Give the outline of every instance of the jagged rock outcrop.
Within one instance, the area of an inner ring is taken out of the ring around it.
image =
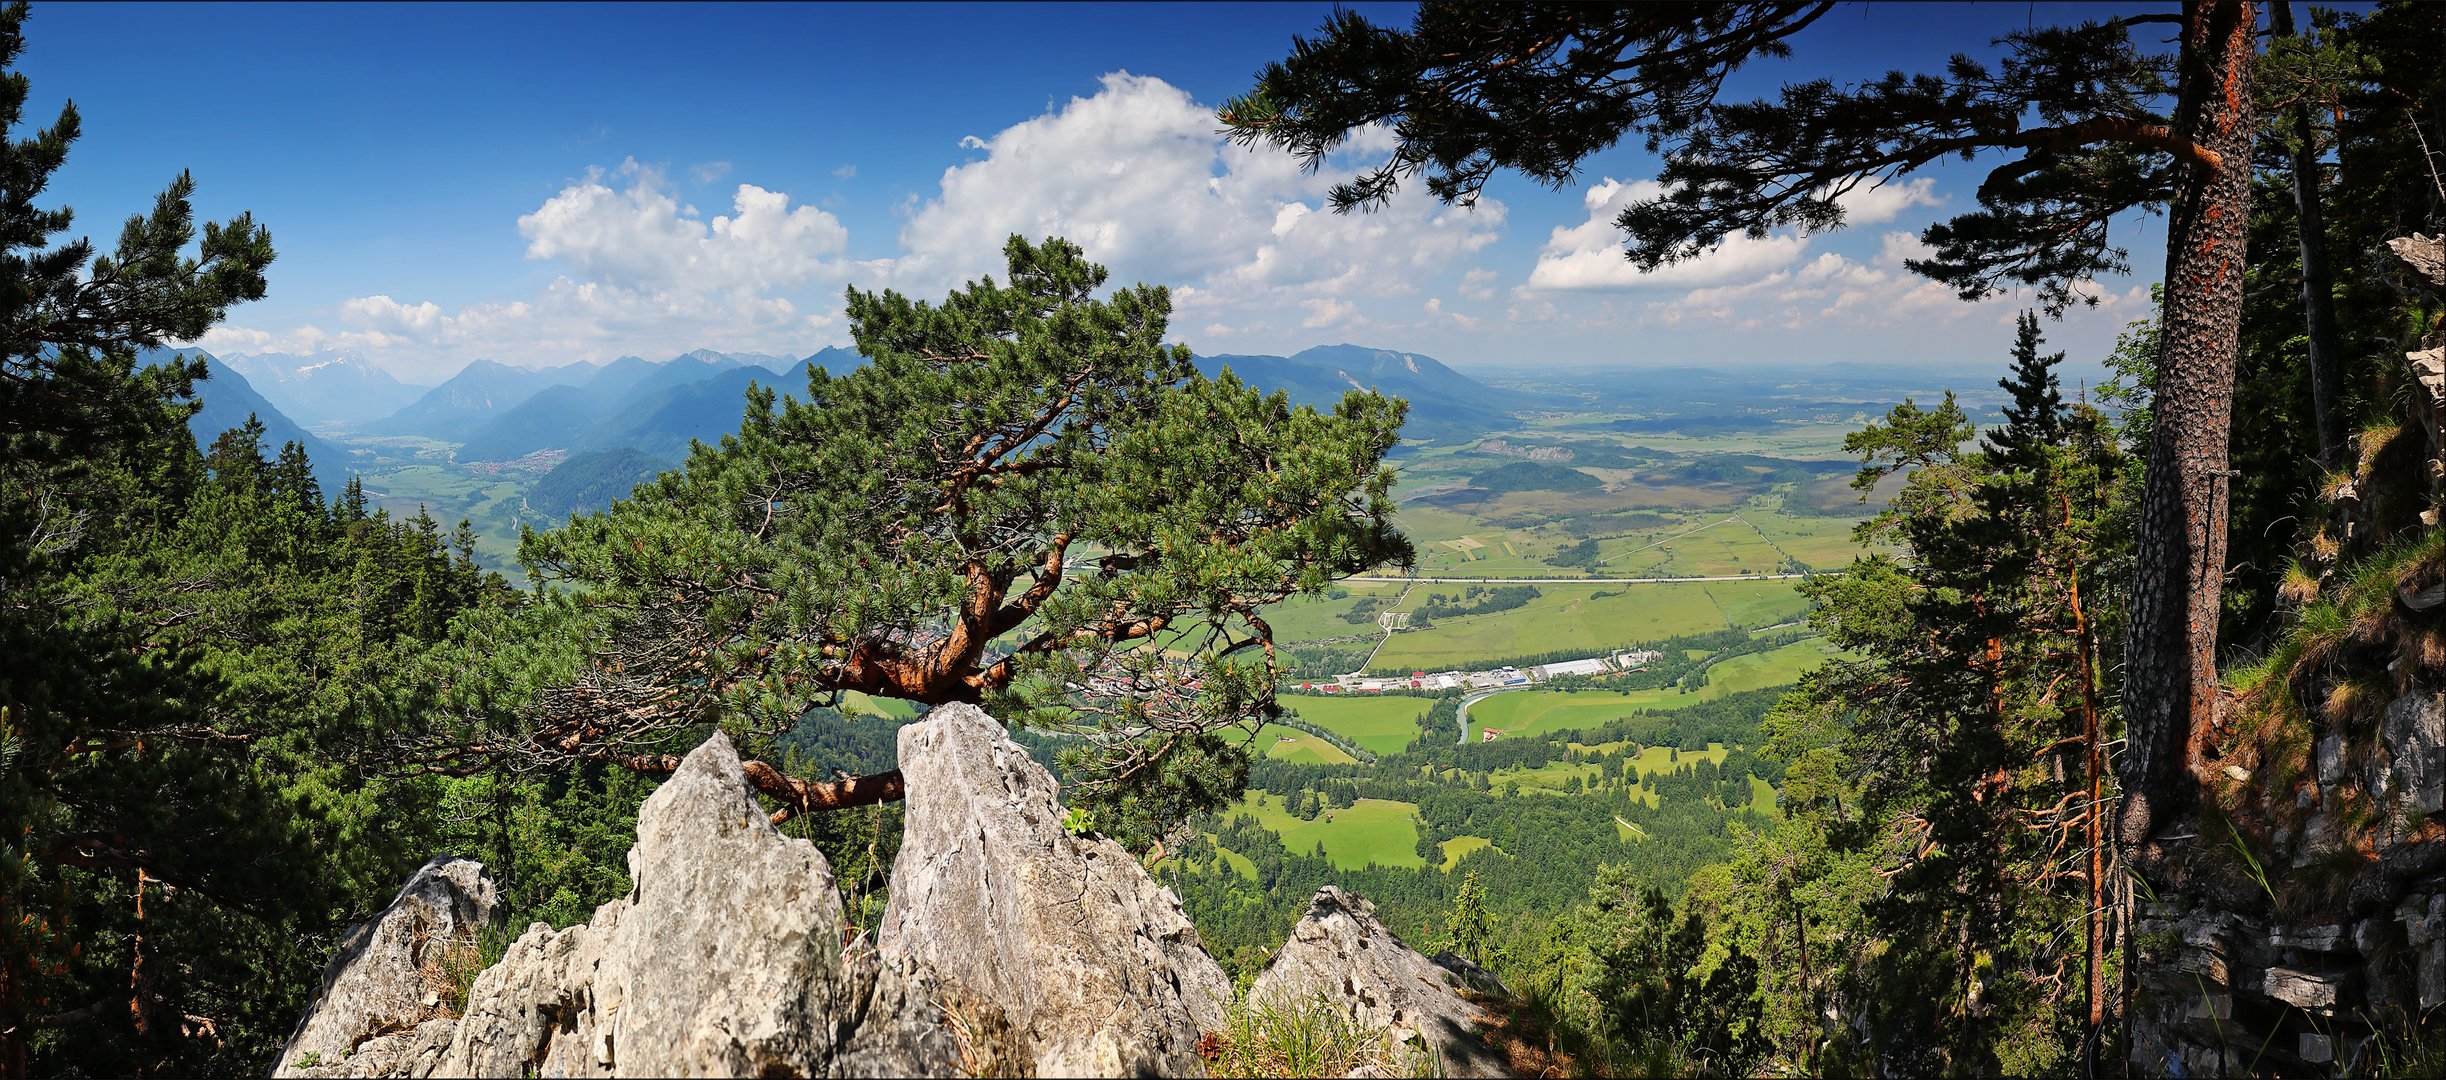
[[[474,862],[441,859],[418,873],[391,908],[352,937],[283,1061],[284,1072],[311,1053],[310,1075],[390,1076],[863,1075],[1181,1075],[1201,1073],[1200,1036],[1222,1028],[1232,988],[1174,899],[1113,841],[1069,835],[1054,780],[979,709],[949,705],[902,730],[900,755],[910,806],[882,934],[844,949],[842,902],[829,866],[812,844],[779,835],[755,800],[732,744],[718,734],[690,754],[640,810],[630,895],[600,907],[588,923],[560,930],[534,924],[467,988],[463,1013],[453,1018],[430,982],[431,941],[449,940],[473,953],[473,929],[491,915],[492,885]]]
[[[637,842],[629,854],[632,893],[599,908],[590,923],[557,931],[535,923],[467,988],[463,1012],[452,1018],[427,986],[433,940],[473,947],[472,933],[445,934],[436,929],[480,926],[493,904],[491,882],[468,860],[437,859],[412,879],[397,903],[352,938],[283,1058],[284,1071],[311,1059],[311,1076],[897,1076],[956,1073],[962,1049],[921,973],[887,963],[869,947],[843,948],[843,909],[830,867],[810,842],[781,837],[756,801],[731,743],[718,733],[692,752],[640,810]],[[415,1006],[399,1005],[412,986]]]
[[[1204,1071],[1196,1050],[1202,1032],[1221,1030],[1232,989],[1170,892],[1155,883],[1123,848],[1109,840],[1069,835],[1053,777],[1007,737],[1000,723],[974,707],[948,704],[899,732],[899,761],[907,795],[904,836],[878,941],[882,955],[931,972],[948,989],[955,1013],[966,1009],[999,1014],[965,1019],[1007,1029],[1037,1075],[1185,1075]]]
[[[1362,1026],[1384,1031],[1398,1056],[1404,1046],[1433,1053],[1439,1075],[1469,1077],[1510,1076],[1505,1057],[1489,1047],[1478,1033],[1484,1015],[1464,994],[1502,994],[1506,991],[1489,973],[1455,956],[1426,957],[1404,944],[1378,919],[1371,904],[1330,884],[1320,889],[1286,943],[1251,986],[1251,1001],[1285,1007],[1302,1004],[1320,994]]]
[[[904,975],[880,965],[870,953],[843,954],[843,908],[830,866],[810,842],[781,837],[755,799],[730,741],[718,733],[693,752],[640,809],[637,843],[629,853],[632,893],[601,908],[588,924],[556,931],[537,923],[476,980],[439,1074],[488,1076],[902,1075],[951,1071],[958,1050],[921,995],[908,993]],[[862,1030],[879,998],[917,1023],[895,1027],[906,1039],[879,1039]]]
[[[493,881],[476,861],[444,855],[436,857],[413,873],[391,904],[375,917],[352,929],[327,969],[313,1005],[300,1020],[275,1067],[275,1076],[382,1076],[429,1070],[451,1038],[453,1026],[443,997],[456,968],[472,971],[479,931],[492,919],[498,895]]]
[[[438,940],[471,947],[492,906],[492,886],[473,862],[440,858],[413,877],[397,903],[351,938],[282,1064],[313,1052],[311,1075],[387,1076],[878,1075],[1199,1075],[1203,1037],[1226,1030],[1233,988],[1174,898],[1114,841],[1069,833],[1055,780],[980,709],[954,704],[902,729],[898,756],[908,798],[904,835],[876,943],[843,945],[843,907],[829,866],[812,844],[780,836],[758,804],[730,742],[718,734],[696,749],[640,809],[630,895],[601,906],[588,923],[559,930],[535,923],[466,988],[463,1012],[451,1017],[422,963]],[[1479,1016],[1467,993],[1504,993],[1492,976],[1456,957],[1427,958],[1401,944],[1364,901],[1327,886],[1256,986],[1257,994],[1320,994],[1395,1045],[1433,1053],[1446,1076],[1504,1075],[1503,1062],[1474,1032]]]

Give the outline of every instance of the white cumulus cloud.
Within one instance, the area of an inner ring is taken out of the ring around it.
[[[1577,225],[1554,228],[1526,282],[1530,289],[1559,290],[1694,287],[1754,278],[1797,261],[1809,244],[1808,239],[1782,232],[1758,239],[1735,233],[1697,257],[1643,273],[1623,255],[1624,235],[1614,222],[1627,204],[1656,198],[1664,189],[1654,181],[1625,182],[1608,179],[1585,192],[1586,220]]]
[[[692,207],[683,205],[660,174],[631,160],[610,176],[598,171],[567,187],[516,223],[531,259],[560,261],[587,279],[626,288],[685,292],[759,291],[840,273],[838,258],[847,245],[847,231],[834,216],[814,206],[792,206],[786,194],[743,183],[734,190],[733,213],[706,220]],[[625,188],[610,186],[613,178],[626,180]]]
[[[1330,307],[1333,325],[1353,325],[1355,317],[1389,321],[1370,299],[1414,293],[1420,280],[1448,273],[1501,236],[1506,208],[1490,199],[1471,210],[1443,206],[1421,192],[1374,213],[1336,214],[1323,210],[1333,178],[1380,157],[1392,146],[1389,132],[1364,131],[1318,173],[1307,173],[1286,153],[1235,148],[1217,135],[1213,109],[1161,79],[1120,72],[1103,77],[1098,91],[964,145],[983,154],[944,171],[938,193],[914,206],[900,234],[902,252],[888,267],[894,285],[922,296],[999,269],[1001,245],[1009,235],[1067,237],[1109,268],[1115,281],[1174,285],[1176,309],[1205,325],[1251,329],[1281,311],[1304,311],[1308,323]]]

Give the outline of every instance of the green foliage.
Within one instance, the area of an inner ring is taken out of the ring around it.
[[[1218,1076],[1287,1077],[1343,1076],[1362,1073],[1379,1076],[1437,1076],[1433,1055],[1420,1046],[1390,1044],[1383,1029],[1359,1024],[1320,991],[1304,999],[1251,999],[1244,991],[1230,1004],[1221,1036],[1207,1065],[1211,1073]]]
[[[650,482],[670,467],[668,463],[633,449],[621,448],[575,454],[557,464],[528,491],[525,497],[526,508],[533,513],[556,518],[576,513],[598,512],[629,496],[637,486]]]
[[[1270,714],[1269,634],[1256,609],[1411,552],[1390,522],[1392,475],[1380,463],[1397,438],[1400,404],[1353,392],[1327,415],[1195,370],[1186,347],[1164,344],[1169,295],[1143,284],[1097,298],[1106,274],[1066,241],[1008,243],[1009,284],[984,279],[934,305],[887,292],[849,294],[850,331],[870,363],[842,376],[812,370],[804,401],[752,390],[741,429],[607,511],[524,537],[521,556],[540,583],[533,602],[472,621],[434,675],[451,681],[432,755],[550,763],[609,760],[691,742],[716,716],[738,733],[787,731],[806,710],[849,690],[921,702],[982,701],[1009,719],[1080,729],[1073,800],[1094,807],[1109,834],[1143,844],[1234,789],[1243,753],[1217,730]]]
[[[1676,129],[1703,111],[1726,76],[1756,55],[1783,56],[1783,39],[1817,19],[1829,4],[1758,2],[1694,7],[1525,3],[1492,7],[1454,2],[1420,4],[1408,31],[1376,26],[1354,11],[1335,14],[1316,38],[1295,39],[1291,57],[1265,67],[1251,93],[1224,104],[1219,115],[1234,141],[1281,145],[1315,167],[1363,126],[1390,122],[1398,141],[1388,161],[1332,191],[1337,210],[1380,203],[1404,180],[1425,171],[1428,190],[1443,201],[1469,204],[1497,169],[1511,169],[1554,187],[1573,181],[1585,156],[1613,145],[1627,133]]]
[[[2125,489],[2111,431],[2093,409],[2063,406],[2034,321],[2025,316],[2015,345],[2005,424],[1977,446],[1952,399],[1932,412],[1906,403],[1846,443],[1866,460],[1861,487],[1903,470],[1904,488],[1862,531],[1895,547],[1803,587],[1820,605],[1812,622],[1863,660],[1828,663],[1767,717],[1765,752],[1784,765],[1784,820],[1743,838],[1723,875],[1691,896],[1727,945],[1771,960],[1760,1020],[1777,1052],[1806,1071],[1840,1067],[1864,1033],[1877,1059],[1937,1071],[2044,1072],[2062,1067],[2078,1041],[2082,878],[2049,871],[2082,840],[2082,685],[2103,672],[2081,670],[2071,605],[2075,585],[2094,611],[2102,586],[2093,555]]]
[[[148,214],[130,218],[109,255],[80,240],[52,245],[72,216],[33,206],[80,131],[72,105],[50,129],[0,147],[0,424],[0,652],[0,845],[0,1073],[260,1071],[292,1027],[337,929],[388,899],[404,871],[428,853],[430,781],[393,782],[367,770],[363,752],[391,735],[392,675],[461,611],[501,590],[431,518],[369,514],[354,484],[337,507],[326,504],[301,446],[264,447],[260,422],[239,425],[200,454],[186,424],[202,363],[159,351],[162,343],[201,337],[233,303],[262,296],[271,243],[248,216],[197,228],[188,204],[193,182],[178,176]],[[28,12],[18,4],[0,12],[0,63],[15,66]],[[24,75],[0,78],[0,112],[14,132],[30,92]]]
[[[1484,892],[1478,883],[1476,870],[1466,873],[1457,893],[1452,910],[1445,923],[1445,940],[1451,950],[1475,963],[1483,965],[1487,960],[1487,944],[1491,934],[1491,916],[1485,906]]]

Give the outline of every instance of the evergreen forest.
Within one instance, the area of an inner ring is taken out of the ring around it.
[[[1864,83],[1812,77],[1812,25],[1844,15],[1836,3],[1426,3],[1396,20],[1339,10],[1211,117],[1228,139],[1338,177],[1331,209],[1355,220],[1415,201],[1467,207],[1492,183],[1566,184],[1601,150],[1645,143],[1660,170],[1612,224],[1632,265],[1667,271],[1741,235],[1842,230],[1849,195],[1964,161],[1990,172],[1921,237],[1912,271],[2012,319],[2012,342],[1959,387],[1760,388],[1679,407],[1638,375],[1533,374],[1480,386],[1425,358],[1339,346],[1283,359],[1194,353],[1193,292],[1115,278],[1078,237],[1007,235],[988,273],[938,295],[849,286],[844,348],[756,367],[715,355],[656,410],[596,403],[631,427],[578,423],[579,384],[471,367],[577,431],[428,424],[412,406],[319,435],[217,404],[245,377],[193,344],[270,290],[280,221],[196,220],[197,176],[166,159],[150,206],[67,208],[49,187],[84,132],[76,104],[40,114],[21,57],[44,39],[25,3],[0,9],[0,1075],[261,1075],[272,1069],[339,943],[436,852],[482,860],[511,927],[576,925],[627,892],[639,806],[712,731],[728,733],[771,823],[823,851],[859,927],[880,920],[904,814],[896,732],[935,705],[982,705],[1061,780],[1071,831],[1116,840],[1179,899],[1207,948],[1244,990],[1326,884],[1367,897],[1407,943],[1458,954],[1501,978],[1511,1060],[1567,1076],[2434,1075],[2446,1070],[2446,952],[2395,911],[2446,891],[2444,728],[2446,542],[2446,4],[2190,0],[2135,15],[2104,8]],[[2067,383],[2053,322],[2120,273],[2157,283],[2092,382]],[[1773,97],[1736,101],[1727,79],[1768,59],[1795,74]],[[483,495],[488,519],[407,485],[439,476]],[[2258,944],[2201,960],[2208,924]]]

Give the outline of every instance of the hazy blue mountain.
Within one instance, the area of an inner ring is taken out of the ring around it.
[[[825,368],[827,373],[837,377],[866,364],[867,359],[850,347],[832,346],[818,351],[794,363],[784,374],[803,377],[807,366],[819,366]],[[799,389],[796,384],[785,384],[784,391]]]
[[[631,356],[614,360],[583,384],[548,388],[470,431],[455,456],[462,461],[509,460],[547,449],[589,450],[631,445],[652,453],[668,453],[685,447],[690,436],[711,438],[736,429],[742,405],[738,394],[750,379],[778,386],[780,378],[770,369],[731,355],[702,350],[658,364]],[[691,387],[720,375],[733,375],[728,398],[711,412],[728,411],[716,430],[703,428],[708,406]],[[654,418],[666,410],[678,410],[661,419]]]
[[[458,442],[501,412],[517,407],[547,388],[586,381],[603,369],[586,361],[548,369],[519,368],[480,358],[405,408],[362,427],[368,434],[411,435]]]
[[[303,355],[274,353],[233,355],[215,358],[222,366],[244,376],[256,392],[294,419],[305,424],[354,424],[387,416],[416,401],[429,388],[405,384],[355,353],[325,351]]]
[[[275,458],[288,441],[300,442],[308,454],[317,480],[327,497],[337,493],[351,472],[348,453],[312,434],[259,393],[242,374],[202,349],[154,350],[139,357],[142,364],[153,365],[172,356],[203,358],[209,375],[194,384],[195,397],[202,407],[188,419],[188,428],[200,448],[207,450],[224,432],[243,426],[251,414],[266,428],[260,444],[266,460]]]
[[[1538,407],[1540,400],[1528,394],[1492,387],[1459,373],[1425,354],[1341,344],[1307,349],[1292,356],[1230,354],[1197,357],[1199,368],[1210,376],[1227,366],[1243,381],[1268,392],[1284,390],[1294,402],[1328,410],[1349,390],[1373,390],[1411,402],[1404,435],[1432,439],[1462,439],[1511,428],[1513,412]]]
[[[537,482],[525,497],[527,510],[556,518],[602,510],[615,501],[628,497],[634,488],[672,467],[670,462],[624,446],[615,449],[585,452],[566,458]]]
[[[692,439],[716,444],[722,436],[738,431],[746,407],[745,394],[751,383],[780,389],[775,373],[760,367],[731,368],[699,381],[646,394],[635,395],[601,425],[578,441],[579,448],[594,449],[625,446],[673,461],[685,460]]]

